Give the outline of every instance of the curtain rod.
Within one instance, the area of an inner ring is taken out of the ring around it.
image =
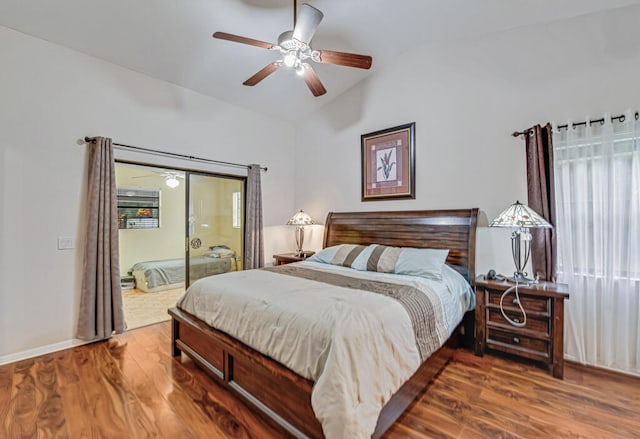
[[[165,156],[207,163],[243,168],[249,169],[249,165],[210,159],[187,155],[141,147],[117,143],[113,142],[113,145],[122,149],[127,149]],[[91,143],[95,142],[95,137],[90,137],[86,136],[83,140],[87,143]],[[268,168],[260,166],[260,169],[267,172]]]
[[[516,131],[512,133],[512,136],[515,137],[529,133],[534,127],[529,128],[522,131]],[[612,122],[616,120],[622,123],[625,119],[627,117],[623,114],[618,116],[612,116],[611,119]],[[603,125],[605,121],[604,117],[599,119],[589,120],[589,124],[599,123]],[[588,121],[578,122],[570,124],[575,127],[576,126],[586,125]],[[569,125],[565,124],[563,125],[559,125],[556,127],[558,130],[563,129],[568,129]],[[639,120],[640,116],[639,112],[635,112],[635,119]]]

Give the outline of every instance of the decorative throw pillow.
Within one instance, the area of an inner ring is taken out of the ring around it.
[[[336,246],[328,247],[318,252],[305,260],[310,261],[336,265],[340,265],[350,267],[353,262],[358,256],[362,252],[368,248],[362,245],[346,244],[341,244]]]
[[[373,271],[418,276],[438,280],[442,280],[442,268],[449,253],[449,249],[432,249],[392,247],[374,244],[369,247],[373,247],[366,262],[366,270]]]

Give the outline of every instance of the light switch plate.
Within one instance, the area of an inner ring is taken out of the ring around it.
[[[74,248],[74,245],[73,238],[69,237],[58,237],[58,248],[59,250],[72,249]]]

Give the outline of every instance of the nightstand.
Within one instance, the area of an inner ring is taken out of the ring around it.
[[[527,315],[526,325],[522,327],[514,326],[503,317],[500,308],[500,300],[503,293],[516,284],[506,281],[486,280],[483,275],[475,279],[476,299],[475,322],[475,354],[481,356],[488,350],[500,351],[543,364],[557,378],[563,379],[564,360],[563,355],[564,333],[564,300],[569,298],[568,285],[545,282],[531,285],[519,284],[518,289],[520,301]],[[508,317],[517,322],[522,322],[523,317],[512,290],[504,299],[503,308]]]
[[[303,256],[297,256],[297,252],[292,252],[273,255],[274,261],[274,266],[288,264],[294,262],[304,261],[308,257],[314,254],[316,252],[309,251],[305,251]]]

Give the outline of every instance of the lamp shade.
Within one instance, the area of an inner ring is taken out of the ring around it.
[[[552,228],[552,225],[530,208],[528,206],[517,201],[501,213],[489,225],[489,227],[531,228]]]
[[[301,210],[295,214],[292,218],[288,220],[287,225],[295,225],[299,226],[304,225],[310,225],[315,224],[312,218],[302,210]]]

